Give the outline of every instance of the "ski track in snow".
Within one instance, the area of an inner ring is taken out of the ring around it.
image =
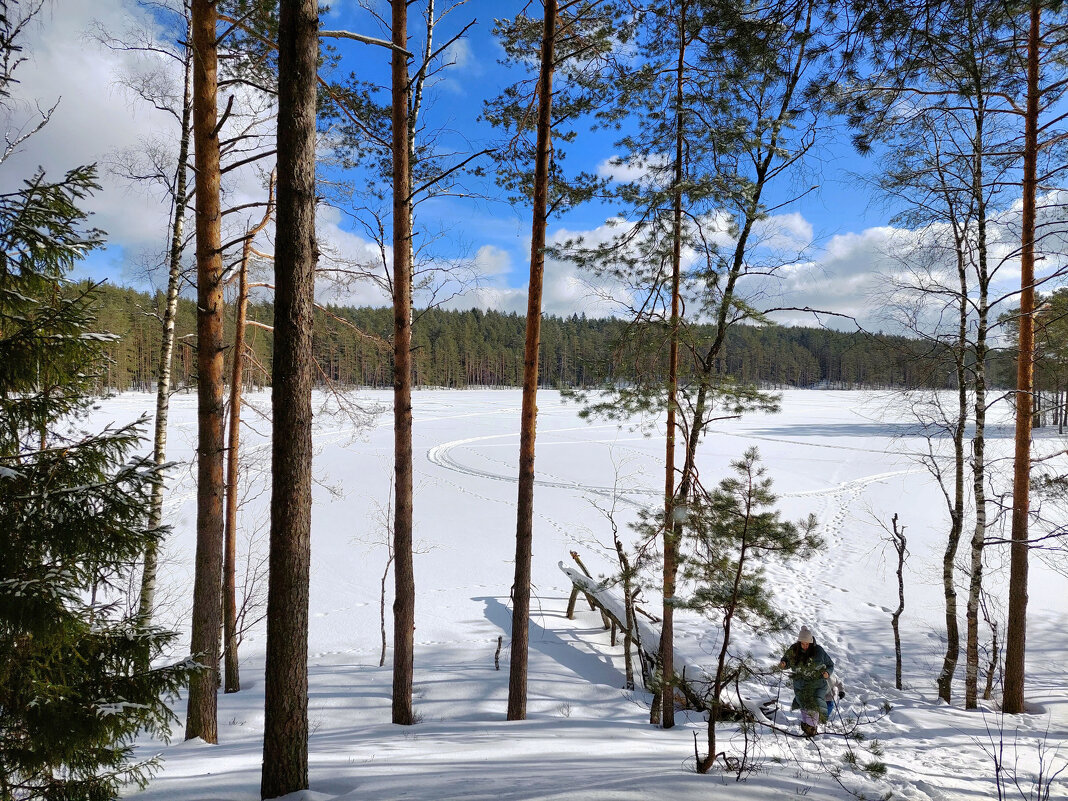
[[[913,456],[914,452],[905,450],[897,451],[885,449],[867,448],[856,446],[836,445],[824,442],[816,443],[787,438],[763,436],[744,432],[740,432],[723,429],[714,429],[708,428],[706,432],[749,440],[756,440],[824,449],[893,455]]]
[[[471,467],[460,462],[451,452],[457,448],[481,442],[504,439],[518,440],[518,433],[505,433],[454,440],[431,447],[426,454],[428,461],[443,468],[479,478],[514,483],[518,483],[518,477],[510,463],[500,459],[492,460],[506,468],[503,472]],[[610,499],[614,498],[628,504],[638,507],[646,505],[628,496],[641,496],[652,497],[660,494],[656,490],[641,488],[629,489],[585,484],[556,476],[552,478],[535,478],[535,485],[595,494]],[[556,429],[543,431],[542,435],[588,430],[589,426]],[[544,448],[547,444],[588,445],[590,441],[586,440],[581,443],[541,443]],[[539,469],[535,475],[547,476],[551,474]],[[603,427],[615,429],[615,425]]]
[[[426,457],[431,463],[449,470],[480,478],[515,483],[519,480],[511,464],[502,459],[492,460],[506,468],[501,472],[464,465],[452,452],[458,448],[492,440],[507,439],[518,439],[518,433],[506,433],[458,439],[436,445],[427,450]],[[836,486],[803,491],[779,493],[777,497],[827,497],[839,501],[831,523],[822,527],[837,535],[849,504],[842,499],[853,501],[861,495],[866,487],[873,483],[913,472],[916,468],[907,468],[850,480]],[[610,498],[614,497],[636,506],[645,505],[627,496],[657,497],[663,493],[660,489],[642,488],[629,489],[588,484],[559,477],[537,478],[553,474],[536,469],[535,485],[597,494]],[[880,453],[885,451],[800,442],[791,440],[762,437],[746,437],[792,444]],[[575,431],[583,428],[564,428],[544,431],[542,435]],[[547,445],[589,445],[590,439],[579,443],[542,443],[543,447]],[[605,440],[612,443],[619,440]]]

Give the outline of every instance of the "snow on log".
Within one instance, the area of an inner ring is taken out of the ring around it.
[[[627,632],[625,603],[621,593],[605,581],[599,581],[561,562],[557,563],[562,572],[567,575],[576,590],[584,594],[602,615],[606,616],[623,632]],[[676,651],[675,664],[681,672],[676,673],[676,686],[693,708],[707,709],[705,697],[712,682],[711,678],[703,667],[689,663]],[[659,648],[661,632],[652,622],[642,617],[640,611],[635,617],[637,632],[631,632],[632,639],[646,656],[642,663],[652,666],[656,664]],[[771,725],[760,708],[759,702],[738,694],[735,687],[724,687],[721,696],[721,703],[734,710],[744,709],[755,722]]]
[[[627,631],[626,622],[627,618],[625,605],[622,595],[615,589],[559,562],[558,566],[568,577],[574,586],[589,597],[591,601],[613,621],[620,630]],[[659,649],[660,630],[641,618],[636,620],[638,632],[630,632],[635,642],[640,642],[642,650],[654,659]]]

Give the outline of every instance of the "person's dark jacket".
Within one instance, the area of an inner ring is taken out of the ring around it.
[[[824,697],[827,683],[824,672],[829,674],[834,668],[834,662],[822,647],[813,641],[807,649],[802,650],[801,644],[796,642],[786,651],[781,660],[791,673],[795,698],[792,707],[815,711],[825,709]]]

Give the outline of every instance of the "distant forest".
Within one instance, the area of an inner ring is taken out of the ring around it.
[[[737,381],[775,387],[953,387],[952,362],[927,342],[901,337],[857,332],[845,333],[821,328],[736,326],[730,329],[720,373]],[[452,311],[433,309],[416,312],[412,342],[415,385],[457,388],[476,386],[521,386],[525,322],[524,316],[482,310]],[[607,381],[626,382],[639,370],[657,370],[656,354],[635,357],[632,347],[623,358],[618,347],[626,332],[623,320],[545,316],[542,327],[540,385],[548,387],[594,387]],[[388,336],[392,333],[392,309],[329,306],[316,311],[313,346],[320,384],[375,387],[392,387]],[[161,332],[156,314],[163,298],[104,284],[99,289],[97,328],[118,337],[109,348],[110,364],[103,380],[109,390],[154,390]],[[249,305],[247,336],[250,360],[244,372],[249,385],[270,385],[272,304],[254,302]],[[195,332],[195,302],[182,298],[178,314],[174,369],[175,386],[188,386],[196,383]],[[1011,354],[992,356],[988,369],[992,385],[1006,385],[1014,374]],[[228,314],[226,339],[233,341],[233,313]]]

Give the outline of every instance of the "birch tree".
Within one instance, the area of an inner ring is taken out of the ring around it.
[[[1064,229],[1054,220],[1035,227],[1042,205],[1036,189],[1040,177],[1044,187],[1051,187],[1065,168],[1050,152],[1063,138],[1056,104],[1063,95],[1063,12],[1058,8],[1044,23],[1039,2],[1011,5],[971,1],[963,4],[937,4],[926,9],[898,3],[888,14],[873,15],[875,36],[886,59],[873,84],[883,83],[875,104],[861,103],[853,119],[877,127],[884,112],[902,92],[933,108],[941,102],[943,111],[972,110],[975,142],[969,170],[973,185],[971,198],[984,198],[993,186],[1019,185],[1022,194],[1019,217],[1021,247],[1009,257],[1020,261],[1022,273],[1017,386],[1015,395],[1017,422],[1013,485],[1013,523],[1009,614],[1011,635],[1006,648],[1006,709],[1022,710],[1023,658],[1026,609],[1027,534],[1030,478],[1030,437],[1033,363],[1032,297],[1036,282],[1033,268],[1036,247],[1053,252]],[[977,437],[973,440],[973,483],[977,515],[972,540],[968,613],[969,637],[966,672],[966,707],[977,705],[977,636],[981,586],[982,549],[987,536],[984,442],[982,436],[985,420],[985,362],[989,307],[997,300],[989,298],[989,285],[996,268],[990,264],[986,238],[986,206],[979,205],[974,242],[979,296],[975,310],[977,368],[974,380]],[[981,146],[993,119],[1003,131],[1015,126],[1016,132],[989,143],[989,153]],[[982,168],[990,153],[996,153],[1005,173],[984,178]],[[1049,280],[1058,272],[1054,268],[1040,280]],[[1011,225],[1011,214],[1003,213],[1001,219]]]
[[[181,93],[171,97],[168,76],[157,73],[139,74],[124,77],[123,83],[144,101],[172,116],[178,125],[178,148],[172,161],[168,150],[147,142],[143,152],[150,157],[148,170],[124,158],[117,171],[132,182],[150,181],[164,186],[171,205],[169,243],[166,253],[167,278],[162,310],[157,311],[162,331],[157,367],[155,413],[153,432],[153,460],[161,468],[167,461],[167,438],[177,306],[182,274],[182,260],[186,245],[185,224],[190,202],[188,171],[192,134],[192,52],[190,48],[190,7],[188,1],[171,7],[156,7],[157,13],[168,12],[175,29],[179,30],[178,44],[168,47],[142,30],[120,39],[101,27],[93,33],[109,49],[161,53],[181,68]],[[140,583],[139,616],[146,626],[152,623],[156,592],[159,542],[154,540],[146,546]],[[164,482],[154,484],[152,492],[151,519],[157,527],[162,521]]]
[[[1006,160],[996,155],[1004,144],[1004,132],[987,111],[987,94],[994,91],[988,71],[989,51],[984,53],[980,21],[974,17],[946,25],[960,43],[962,27],[970,36],[971,50],[959,54],[960,71],[956,73],[955,108],[947,109],[942,101],[914,104],[911,111],[896,120],[897,133],[888,141],[891,152],[879,185],[905,206],[895,220],[913,228],[918,243],[901,253],[901,275],[887,280],[892,298],[887,306],[901,310],[898,321],[932,346],[932,357],[944,350],[951,354],[955,372],[956,406],[944,408],[935,395],[929,399],[927,412],[917,411],[924,426],[948,433],[953,445],[952,466],[946,475],[941,454],[934,450],[923,460],[944,493],[951,522],[943,555],[943,591],[946,604],[947,647],[937,682],[939,696],[949,703],[960,650],[957,596],[957,553],[966,524],[966,476],[970,471],[974,516],[966,573],[968,577],[965,688],[965,706],[975,707],[978,663],[978,612],[987,528],[985,428],[987,398],[986,375],[990,283],[1001,263],[991,266],[987,241],[990,210],[1004,193]],[[942,328],[937,321],[948,320],[947,310],[952,310],[953,325]],[[922,92],[939,97],[939,89],[928,83]],[[966,437],[966,425],[974,421],[973,435]],[[939,72],[946,84],[950,70]]]

